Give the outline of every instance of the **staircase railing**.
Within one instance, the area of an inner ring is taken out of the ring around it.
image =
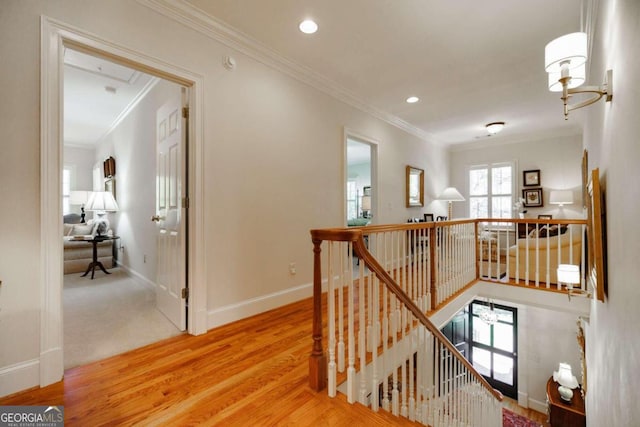
[[[493,389],[487,382],[430,321],[425,313],[439,305],[477,279],[476,248],[476,221],[442,222],[345,229],[311,230],[314,249],[314,299],[313,350],[310,359],[310,384],[316,391],[328,387],[328,395],[335,396],[339,388],[345,393],[349,402],[359,402],[376,411],[381,407],[395,414],[426,425],[501,425],[501,394]],[[322,345],[322,292],[321,245],[324,240],[327,244],[325,259],[327,263],[326,289],[328,360]]]

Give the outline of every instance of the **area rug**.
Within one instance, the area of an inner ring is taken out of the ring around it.
[[[503,427],[543,427],[542,425],[534,421],[530,420],[507,409],[503,407]]]

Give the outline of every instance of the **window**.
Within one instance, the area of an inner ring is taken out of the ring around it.
[[[469,170],[469,205],[471,218],[512,218],[512,214],[514,187],[514,165],[511,163],[496,163],[496,164],[472,166]]]
[[[357,188],[357,182],[354,180],[348,180],[347,183],[347,220],[356,219],[358,216],[358,208],[357,203],[358,199]]]

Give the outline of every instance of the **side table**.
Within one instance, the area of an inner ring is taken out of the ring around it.
[[[566,401],[561,398],[558,389],[559,384],[551,377],[548,381],[547,386],[548,413],[549,417],[549,423],[551,427],[585,427],[586,423],[585,404],[580,389],[575,389],[571,401]]]
[[[92,243],[92,262],[88,266],[87,271],[80,277],[84,277],[88,275],[89,271],[91,271],[91,279],[94,279],[95,270],[97,266],[101,270],[106,274],[112,274],[106,270],[102,263],[98,260],[97,247],[98,243],[105,241],[114,240],[119,239],[119,236],[96,236],[92,239],[87,241]]]

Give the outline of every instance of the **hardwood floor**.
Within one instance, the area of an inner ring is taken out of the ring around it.
[[[66,425],[92,426],[113,425],[165,425],[176,426],[199,425],[251,426],[418,426],[408,420],[396,418],[382,411],[377,414],[358,404],[349,405],[342,394],[332,400],[325,392],[316,393],[308,387],[308,359],[311,349],[311,298],[215,329],[202,336],[182,335],[97,362],[67,370],[63,381],[44,388],[35,388],[0,399],[0,405],[64,405]]]
[[[418,425],[382,412],[376,414],[361,405],[349,405],[342,396],[331,400],[325,392],[315,393],[308,386],[308,359],[311,349],[311,298],[215,329],[202,336],[182,335],[91,364],[67,370],[63,381],[41,389],[33,389],[0,399],[0,405],[64,405],[66,425],[168,425],[175,426],[196,425],[255,426],[280,425],[311,426],[362,425]]]

